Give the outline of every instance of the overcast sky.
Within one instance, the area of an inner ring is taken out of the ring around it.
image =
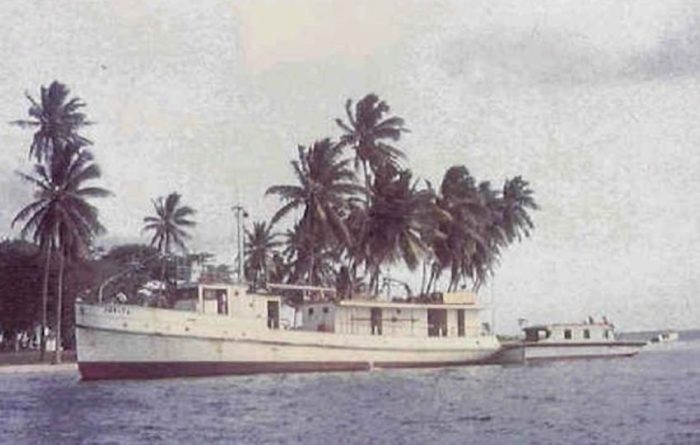
[[[542,210],[533,215],[537,227],[533,237],[506,250],[492,287],[481,292],[484,299],[495,298],[498,328],[512,331],[519,316],[535,322],[582,320],[586,315],[607,315],[623,329],[699,327],[700,316],[700,152],[700,9],[691,1],[453,1],[431,2],[381,1],[151,1],[87,2],[20,0],[0,2],[0,123],[24,117],[28,106],[24,91],[36,96],[40,86],[60,79],[88,104],[87,113],[98,124],[87,130],[104,173],[104,184],[116,194],[98,205],[112,241],[138,238],[143,216],[151,212],[150,199],[177,190],[199,213],[192,249],[217,252],[223,261],[232,261],[234,237],[231,207],[239,197],[254,219],[268,218],[278,203],[262,196],[268,185],[293,181],[289,163],[299,145],[339,133],[332,119],[342,115],[344,100],[375,92],[392,106],[392,112],[405,118],[412,132],[400,142],[416,175],[437,183],[448,166],[464,163],[478,179],[499,183],[519,173],[530,181]],[[30,197],[28,185],[20,182],[12,171],[28,168],[29,131],[0,124],[0,235],[13,236],[9,221]]]

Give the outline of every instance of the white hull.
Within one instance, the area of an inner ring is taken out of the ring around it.
[[[677,341],[679,338],[679,334],[676,332],[666,332],[659,334],[650,340],[653,343],[663,343]]]
[[[527,342],[504,345],[503,351],[499,353],[497,361],[501,363],[522,363],[557,360],[582,359],[634,356],[639,352],[644,343],[638,342],[611,341],[606,342],[572,343],[568,344],[552,343],[536,343],[532,344]]]
[[[143,378],[186,375],[237,374],[243,373],[340,370],[361,370],[373,368],[447,366],[483,363],[493,356],[500,346],[494,336],[419,338],[389,337],[286,330],[259,329],[253,321],[179,311],[131,306],[99,306],[79,304],[76,309],[76,335],[79,367],[83,378]]]

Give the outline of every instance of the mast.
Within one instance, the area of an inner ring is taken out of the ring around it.
[[[239,204],[237,204],[231,208],[235,212],[237,231],[237,263],[238,269],[237,276],[239,285],[244,282],[244,252],[242,235],[243,225],[243,219],[248,217],[248,212]]]

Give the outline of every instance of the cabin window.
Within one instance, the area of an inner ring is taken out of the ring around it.
[[[312,308],[308,308],[308,315],[311,316],[314,314],[314,309]]]
[[[528,341],[538,341],[540,337],[539,335],[539,331],[538,331],[534,329],[529,329],[525,331],[526,336],[525,340]]]
[[[572,339],[572,333],[571,329],[565,329],[564,332],[564,338],[567,339]]]
[[[228,300],[226,292],[222,292],[224,293],[219,294],[217,300],[217,313],[221,315],[227,315],[228,313]]]
[[[427,312],[428,336],[434,337],[443,336],[447,336],[447,311],[444,309],[428,309]]]
[[[585,329],[583,332],[583,338],[585,339],[589,339],[591,338],[590,334],[590,330],[589,329]]]
[[[609,339],[610,337],[610,332],[609,330],[605,330],[604,333],[604,338]]]
[[[323,313],[326,314],[329,312],[329,308],[328,307],[324,307],[323,309]]]
[[[382,335],[382,308],[371,308],[370,325],[371,323],[371,335]]]
[[[458,309],[457,312],[458,337],[464,337],[465,335],[465,310],[463,309]]]
[[[208,301],[216,305],[216,313],[222,315],[228,315],[228,295],[226,289],[218,289],[208,288],[203,290],[203,298],[205,301],[205,309],[207,306],[211,307],[206,302]]]
[[[267,322],[268,328],[273,329],[279,329],[279,312],[280,314],[279,306],[279,302],[275,301],[267,301],[267,315],[268,313]]]

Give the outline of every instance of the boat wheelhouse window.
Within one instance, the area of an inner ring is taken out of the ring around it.
[[[279,317],[280,313],[279,302],[275,301],[267,301],[267,316],[268,314],[267,323],[268,328],[273,329],[279,329]]]
[[[457,312],[458,337],[464,337],[465,335],[465,310],[463,309],[458,309]]]
[[[371,323],[371,335],[382,335],[382,308],[371,308],[370,325]]]
[[[217,313],[223,315],[227,315],[228,313],[228,300],[226,292],[219,294],[217,300]]]
[[[590,330],[588,329],[584,329],[583,334],[583,338],[585,339],[589,339],[591,338],[590,334]]]
[[[608,339],[611,338],[610,334],[610,330],[607,330],[607,328],[604,332],[604,338]]]
[[[572,333],[571,329],[565,329],[564,332],[564,338],[567,339],[572,339]]]
[[[228,315],[228,294],[226,289],[214,288],[204,288],[203,291],[203,299],[206,301],[216,301],[216,313],[222,315]]]
[[[434,337],[441,336],[447,336],[447,311],[444,309],[428,309],[427,314],[428,336]]]
[[[526,335],[525,341],[538,341],[539,339],[539,331],[535,329],[528,329],[524,331]]]

